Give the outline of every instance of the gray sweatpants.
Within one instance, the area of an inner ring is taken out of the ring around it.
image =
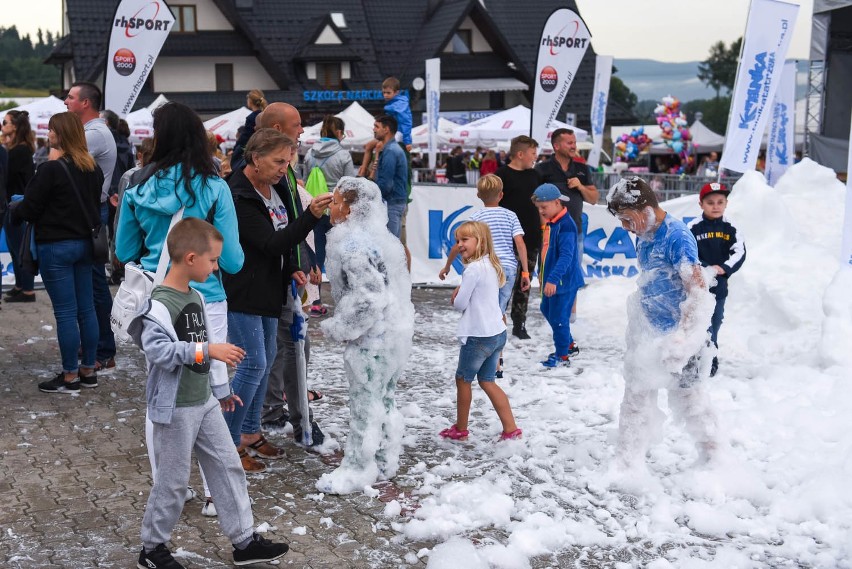
[[[296,347],[289,329],[293,316],[292,309],[289,304],[292,300],[288,297],[288,304],[284,306],[279,319],[277,341],[277,355],[269,373],[268,384],[263,409],[263,421],[275,420],[280,417],[286,404],[290,417],[290,423],[295,426],[300,425],[304,413],[298,388]],[[306,365],[310,364],[310,341],[306,335],[305,342],[305,349]],[[309,419],[313,422],[313,413],[308,406]]]
[[[252,536],[254,523],[244,470],[233,443],[217,400],[212,395],[205,405],[175,408],[170,425],[154,423],[151,451],[155,453],[158,466],[143,518],[141,534],[143,545],[149,551],[168,541],[184,506],[193,449],[205,474],[219,515],[218,519],[222,530],[232,543],[241,543]]]

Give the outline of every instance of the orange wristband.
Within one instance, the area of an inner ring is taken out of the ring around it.
[[[202,343],[196,343],[195,362],[197,364],[203,364],[204,359],[203,352],[203,347]]]
[[[529,278],[530,277],[530,273],[528,272],[521,272],[521,276]]]

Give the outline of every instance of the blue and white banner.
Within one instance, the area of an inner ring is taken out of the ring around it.
[[[789,62],[784,65],[780,83],[773,99],[771,120],[768,131],[765,175],[768,184],[772,186],[779,180],[789,166],[795,162],[795,143],[794,136],[796,73],[796,62]]]
[[[725,146],[719,167],[742,173],[754,169],[771,110],[769,106],[776,92],[791,39],[799,6],[776,0],[752,0],[746,28],[727,129]]]
[[[573,11],[564,8],[555,10],[549,17],[544,25],[539,43],[531,117],[530,136],[542,145],[552,122],[556,119],[591,40],[591,36],[582,18]]]
[[[169,7],[164,0],[122,0],[117,6],[111,22],[111,32],[105,67],[104,84],[105,108],[113,111],[123,118],[129,114],[152,69],[162,47],[170,32],[175,19]]]
[[[428,163],[430,168],[436,168],[437,163],[436,161],[438,145],[438,139],[440,104],[440,58],[426,59],[425,66],[426,100],[428,128],[427,134],[429,162]]]
[[[429,284],[458,285],[463,267],[458,257],[445,281],[440,281],[438,275],[446,262],[448,252],[455,243],[454,232],[457,227],[483,206],[477,197],[475,187],[446,185],[415,185],[412,189],[406,224],[407,244],[412,257],[411,270],[412,282],[416,284]],[[634,237],[621,227],[620,222],[606,210],[606,206],[583,203],[584,244],[585,252],[582,262],[583,275],[588,279],[614,277],[633,277],[638,275]],[[694,194],[663,203],[666,211],[686,222],[701,214],[700,206]],[[538,281],[534,277],[532,286],[538,286]]]
[[[598,168],[604,133],[608,97],[610,85],[613,60],[613,56],[597,55],[596,60],[595,83],[594,85],[590,119],[593,138],[593,146],[586,161],[591,168]]]

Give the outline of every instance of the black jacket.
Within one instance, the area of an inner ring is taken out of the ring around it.
[[[554,154],[551,158],[537,164],[534,169],[540,174],[542,183],[550,183],[555,185],[563,195],[568,196],[570,200],[567,205],[569,212],[579,232],[583,232],[582,220],[583,204],[583,196],[579,190],[568,187],[568,179],[577,177],[583,186],[592,185],[591,171],[586,164],[575,159],[571,160],[567,171],[562,169]]]
[[[26,189],[23,201],[13,202],[12,211],[13,220],[24,220],[35,223],[35,241],[41,243],[75,239],[90,239],[92,234],[92,226],[87,222],[71,181],[58,160],[51,160],[42,164]],[[82,201],[89,207],[88,216],[94,222],[100,222],[100,198],[103,181],[103,174],[98,166],[91,172],[80,171],[71,161],[65,161],[82,196]]]
[[[722,298],[727,296],[728,288],[728,277],[741,267],[746,257],[746,250],[744,242],[729,218],[723,216],[712,221],[703,216],[694,219],[687,225],[695,237],[698,245],[698,255],[702,266],[720,265],[724,270],[726,274],[717,276],[717,283],[715,287],[710,289],[716,296]]]
[[[264,203],[242,170],[238,170],[229,178],[239,226],[240,241],[245,257],[242,270],[236,274],[224,274],[223,281],[228,300],[228,311],[279,318],[289,286],[290,275],[300,269],[297,260],[297,248],[319,221],[311,214],[299,215],[298,195],[290,190],[285,178],[273,187],[285,205],[290,223],[283,229],[275,231],[272,221]]]

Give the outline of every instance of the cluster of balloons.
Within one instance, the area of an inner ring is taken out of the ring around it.
[[[662,99],[661,103],[655,109],[656,120],[662,131],[662,137],[668,146],[685,161],[689,153],[689,144],[691,137],[686,116],[680,109],[680,102],[676,97],[668,96]]]
[[[644,128],[640,126],[639,128],[633,129],[629,135],[625,133],[620,136],[615,142],[615,157],[617,161],[625,161],[627,162],[635,160],[640,153],[646,151],[650,146],[652,141],[644,132]]]

